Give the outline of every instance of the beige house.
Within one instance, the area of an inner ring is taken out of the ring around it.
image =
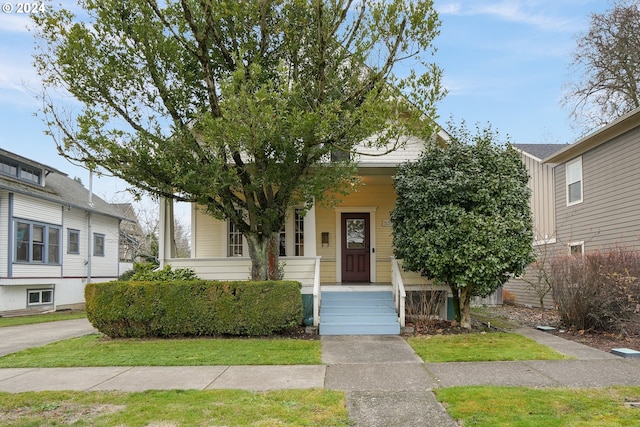
[[[391,213],[396,199],[392,178],[399,164],[418,158],[424,149],[424,142],[411,138],[403,149],[381,156],[368,156],[365,149],[358,158],[358,171],[362,183],[335,207],[315,205],[303,215],[299,209],[291,208],[285,227],[280,236],[280,260],[284,266],[284,278],[301,282],[306,312],[313,315],[315,325],[320,323],[319,312],[323,294],[333,291],[388,291],[393,297],[397,322],[404,327],[404,300],[407,290],[426,285],[426,281],[418,275],[402,271],[400,262],[393,258]],[[251,265],[245,240],[230,223],[212,218],[196,205],[191,208],[191,259],[182,259],[172,256],[172,203],[164,202],[161,212],[161,226],[160,251],[161,265],[170,264],[175,268],[193,268],[201,279],[248,280]],[[439,316],[447,317],[446,301],[439,309]],[[442,131],[438,138],[447,138]]]

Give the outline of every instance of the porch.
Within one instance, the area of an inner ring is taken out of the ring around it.
[[[391,283],[321,282],[320,277],[321,256],[315,257],[280,257],[284,267],[284,279],[299,281],[302,285],[302,296],[306,318],[316,327],[321,335],[397,335],[406,324],[407,300],[407,292],[429,289],[433,291],[447,291],[443,288],[432,286],[423,278],[415,273],[403,271],[400,261],[392,257],[390,261],[391,271]],[[247,258],[177,258],[165,260],[175,268],[191,268],[201,278],[207,280],[248,280],[252,261]],[[447,303],[436,309],[440,317],[447,317]]]

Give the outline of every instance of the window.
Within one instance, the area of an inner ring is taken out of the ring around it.
[[[60,228],[45,224],[20,220],[15,223],[16,234],[15,239],[15,262],[36,263],[60,264]]]
[[[582,170],[582,158],[580,157],[566,164],[566,181],[567,201],[567,205],[579,203],[583,201]]]
[[[242,233],[239,229],[233,222],[229,222],[229,231],[228,256],[233,257],[238,257],[243,256],[243,237]]]
[[[53,295],[54,294],[53,289],[36,289],[32,290],[27,290],[27,298],[28,306],[35,305],[53,304]]]
[[[295,238],[295,256],[304,256],[304,217],[301,209],[295,209],[294,216]]]
[[[286,233],[284,225],[283,227],[279,233],[279,256],[283,257],[286,256]]]
[[[20,176],[19,178],[26,181],[31,181],[35,183],[40,183],[40,172],[32,168],[25,167],[23,166],[20,170]]]
[[[80,254],[80,231],[73,229],[68,229],[67,249],[67,253],[72,254]]]
[[[96,256],[105,256],[105,236],[104,234],[94,233],[93,244],[93,255]]]
[[[573,243],[569,243],[569,255],[574,256],[582,256],[584,252],[584,242],[571,242]]]
[[[41,183],[42,170],[38,169],[37,167],[33,167],[22,164],[19,162],[8,158],[0,157],[0,173],[14,177],[22,180],[39,184]]]

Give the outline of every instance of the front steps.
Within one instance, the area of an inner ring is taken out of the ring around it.
[[[391,291],[364,291],[358,290],[353,292],[335,291],[322,291],[321,298],[319,335],[400,335],[400,326]]]

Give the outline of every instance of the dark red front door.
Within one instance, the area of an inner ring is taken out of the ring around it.
[[[342,282],[370,282],[370,213],[343,213],[341,218],[342,242]]]

